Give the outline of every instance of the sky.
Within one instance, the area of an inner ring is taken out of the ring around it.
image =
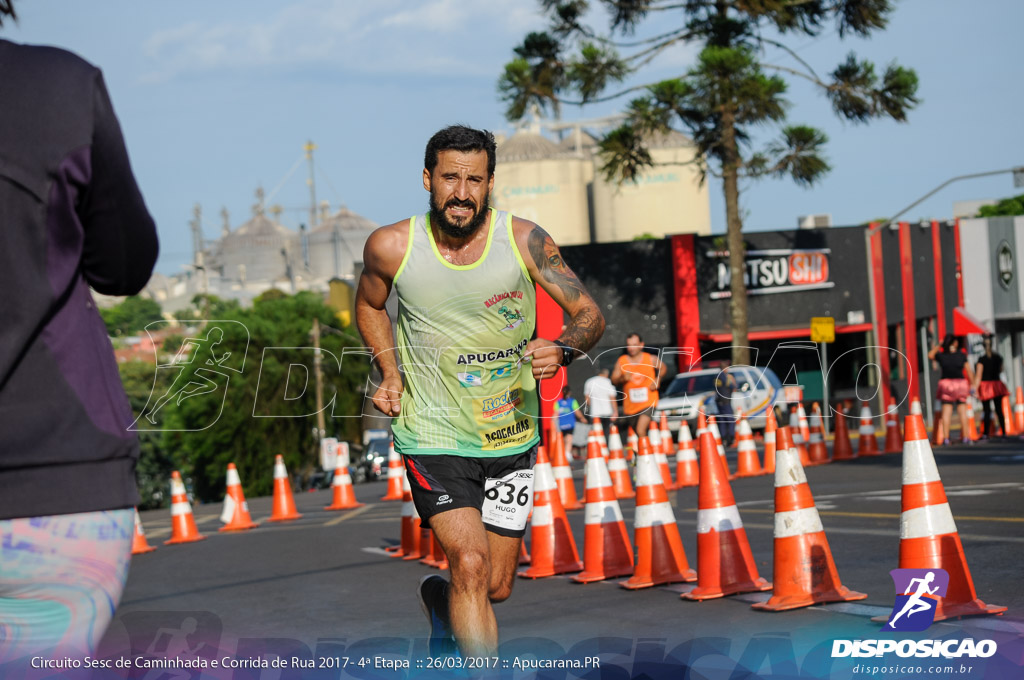
[[[220,236],[222,208],[227,208],[233,229],[251,217],[257,185],[268,193],[267,203],[285,207],[281,222],[293,228],[308,220],[309,195],[302,146],[310,139],[316,144],[316,197],[386,224],[425,210],[427,198],[421,183],[423,148],[431,133],[456,121],[511,134],[495,87],[500,73],[527,31],[544,29],[546,21],[535,0],[408,0],[280,0],[141,2],[137,0],[14,0],[20,21],[0,27],[0,39],[68,48],[102,69],[122,126],[136,175],[160,231],[161,255],[156,269],[168,275],[182,271],[193,255],[188,225],[194,204],[201,205],[205,238]],[[803,80],[789,78],[789,122],[815,125],[827,132],[831,173],[810,190],[781,179],[742,184],[741,207],[746,230],[794,229],[799,215],[830,213],[836,226],[889,217],[953,176],[1024,166],[1024,93],[1018,44],[1024,13],[1022,0],[900,0],[886,30],[866,39],[841,40],[831,26],[818,37],[786,40],[819,73],[829,73],[851,50],[883,67],[894,60],[918,71],[920,104],[904,125],[885,120],[857,126],[836,119],[825,97]],[[1021,193],[1008,174],[954,183],[902,217],[909,220],[949,218],[956,200],[997,199]],[[637,85],[684,73],[697,52],[695,45],[679,45],[625,83]],[[626,99],[585,107],[564,107],[562,119],[590,118],[620,112]],[[720,181],[710,180],[712,233],[724,233],[726,219]],[[767,62],[796,67],[796,60],[778,50],[762,55]],[[601,10],[590,14],[595,29],[607,26]],[[656,25],[641,27],[640,37],[664,29]]]

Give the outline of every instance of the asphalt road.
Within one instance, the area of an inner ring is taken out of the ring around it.
[[[167,510],[141,514],[148,539],[159,550],[134,558],[121,605],[100,649],[110,655],[140,652],[167,653],[173,633],[195,626],[184,639],[196,655],[247,654],[358,659],[380,653],[402,659],[425,653],[428,627],[415,595],[416,583],[431,568],[386,556],[381,548],[398,543],[401,502],[381,502],[384,482],[356,485],[356,496],[368,505],[345,513],[322,510],[330,501],[330,491],[295,494],[301,520],[270,524],[271,498],[248,498],[257,529],[240,533],[218,533],[220,505],[195,506],[198,527],[208,540],[184,545],[164,546],[171,529]],[[879,638],[879,626],[869,617],[889,614],[895,594],[888,571],[899,566],[901,455],[886,455],[808,468],[806,472],[843,585],[869,595],[862,602],[824,605],[777,613],[757,612],[749,604],[766,599],[771,593],[748,594],[697,603],[678,598],[690,586],[674,585],[629,592],[610,581],[580,586],[561,576],[533,581],[519,578],[511,600],[496,607],[505,658],[528,651],[555,656],[600,653],[605,664],[599,677],[635,677],[639,660],[650,658],[657,677],[667,659],[696,658],[693,677],[735,677],[737,659],[754,659],[745,666],[770,677],[788,677],[780,670],[823,663],[820,649],[834,638]],[[934,452],[980,599],[1010,608],[1006,615],[936,623],[927,635],[1020,640],[1024,627],[1024,557],[1024,441],[938,448]],[[768,476],[733,480],[732,487],[761,576],[772,579],[773,523],[773,481]],[[670,493],[688,560],[696,568],[696,487]],[[324,669],[320,677],[400,677],[390,670],[349,666],[344,671]],[[235,671],[231,677],[315,677],[290,667],[282,671]],[[583,513],[568,513],[582,557]],[[635,507],[630,499],[619,502],[631,533]],[[761,663],[757,646],[766,639],[776,648]],[[576,463],[577,492],[582,496],[581,463]],[[735,470],[735,451],[729,451],[730,467]]]

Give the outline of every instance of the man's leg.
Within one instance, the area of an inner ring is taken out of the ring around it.
[[[513,588],[521,547],[522,538],[503,536],[489,531],[485,533],[489,544],[491,575],[488,593],[489,599],[492,603],[502,602],[510,596]]]
[[[649,427],[651,420],[649,413],[643,412],[637,416],[637,425],[636,430],[639,437],[647,436]]]
[[[449,616],[453,632],[463,656],[492,656],[496,654],[498,642],[497,624],[489,598],[491,583],[490,548],[488,534],[484,528],[480,512],[474,508],[456,508],[430,517],[430,525],[448,558],[451,573],[448,594]]]

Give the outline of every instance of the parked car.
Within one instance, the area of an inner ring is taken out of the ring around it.
[[[354,483],[375,481],[387,475],[388,457],[390,446],[390,439],[383,438],[371,439],[361,453],[351,452],[352,464],[350,472]]]
[[[664,412],[671,430],[678,430],[680,422],[686,421],[694,433],[699,410],[708,415],[718,415],[718,410],[715,399],[716,381],[722,369],[703,369],[677,374],[666,389],[662,391],[653,416],[658,420]],[[724,370],[735,379],[736,387],[731,398],[732,409],[735,417],[745,415],[752,429],[763,430],[767,422],[767,414],[770,409],[778,407],[784,417],[788,412],[788,406],[783,397],[783,386],[771,368],[750,366],[730,366]]]

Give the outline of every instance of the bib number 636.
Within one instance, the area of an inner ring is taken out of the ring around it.
[[[526,525],[527,518],[532,508],[534,480],[533,469],[526,469],[512,472],[500,478],[489,478],[485,480],[484,502],[481,511],[484,522],[511,530],[522,530]]]

